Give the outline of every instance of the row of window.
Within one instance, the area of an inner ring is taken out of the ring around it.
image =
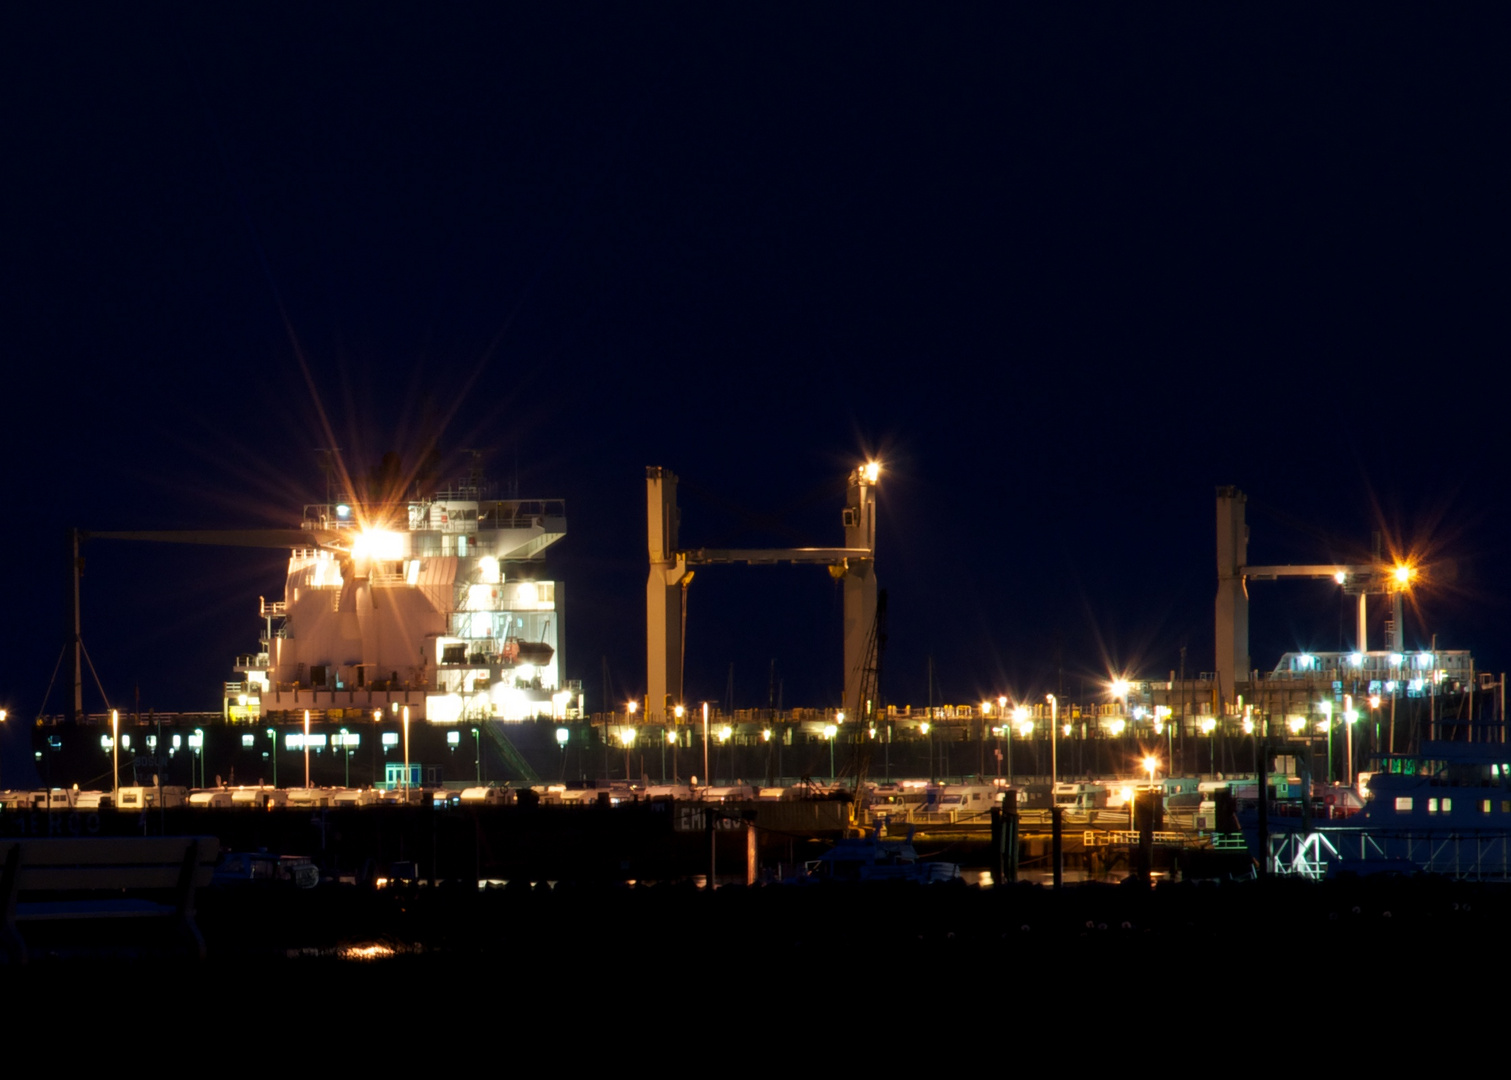
[[[1451,812],[1453,799],[1447,797],[1439,798],[1426,798],[1427,812],[1430,814]],[[1403,813],[1413,812],[1414,807],[1414,798],[1410,796],[1397,796],[1395,800],[1395,811]],[[1483,799],[1479,801],[1480,812],[1486,814],[1494,813],[1494,805],[1497,800]],[[1503,799],[1499,802],[1499,813],[1511,813],[1511,800]]]

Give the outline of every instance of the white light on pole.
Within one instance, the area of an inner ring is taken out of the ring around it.
[[[1046,695],[1046,700],[1050,703],[1052,712],[1051,725],[1052,746],[1051,751],[1051,779],[1052,789],[1057,780],[1057,745],[1058,733],[1057,710],[1057,698],[1055,694],[1051,693]]]
[[[112,808],[119,808],[118,794],[119,782],[118,748],[119,744],[119,730],[118,711],[113,709],[111,713],[112,735],[113,781],[112,792]]]
[[[310,711],[306,708],[303,715],[303,743],[305,772],[304,785],[307,790],[310,786],[310,761],[309,757],[310,737]]]

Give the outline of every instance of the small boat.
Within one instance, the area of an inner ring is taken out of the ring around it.
[[[1320,878],[1343,872],[1362,874],[1420,872],[1483,880],[1511,880],[1511,745],[1500,743],[1459,743],[1424,741],[1418,754],[1378,754],[1364,775],[1363,808],[1340,807],[1336,791],[1321,804],[1311,799],[1299,811],[1271,800],[1266,850],[1260,850],[1256,812],[1241,810],[1239,816],[1251,853],[1266,860],[1271,872]]]
[[[804,883],[901,881],[928,884],[961,880],[960,866],[952,863],[921,860],[912,844],[911,831],[906,839],[884,839],[874,833],[858,838],[848,838],[840,841],[818,858],[805,863],[803,876],[798,880]]]
[[[315,864],[305,856],[278,855],[261,851],[257,852],[224,852],[213,873],[212,884],[216,886],[239,887],[251,885],[292,887],[303,889],[315,888],[319,883],[320,873]]]

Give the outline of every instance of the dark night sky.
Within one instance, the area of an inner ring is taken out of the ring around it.
[[[943,701],[1052,690],[1062,664],[1067,694],[1123,665],[1147,674],[1212,668],[1215,484],[1249,492],[1253,562],[1309,562],[1361,556],[1375,528],[1437,560],[1407,638],[1473,649],[1485,668],[1509,665],[1505,503],[1507,94],[1503,24],[1456,10],[1029,9],[884,5],[97,5],[18,4],[0,14],[5,150],[0,331],[10,389],[4,440],[8,619],[0,692],[16,716],[35,715],[63,640],[64,529],[288,526],[324,490],[316,449],[336,443],[362,472],[392,449],[412,465],[433,432],[454,474],[471,446],[524,495],[566,498],[570,528],[551,565],[566,587],[566,665],[601,708],[605,657],[616,698],[644,690],[644,466],[662,464],[683,477],[683,541],[689,546],[839,544],[842,478],[871,452],[885,460],[878,568],[892,611],[883,689],[891,702],[922,704],[931,655]],[[256,647],[258,594],[281,594],[284,554],[98,541],[88,548],[84,639],[112,698],[168,709],[216,708],[233,655]],[[688,699],[722,699],[732,661],[737,706],[763,705],[774,658],[788,705],[838,702],[839,592],[820,568],[700,569],[690,597]],[[1351,623],[1331,585],[1255,585],[1253,663],[1266,668],[1288,647],[1337,648]]]

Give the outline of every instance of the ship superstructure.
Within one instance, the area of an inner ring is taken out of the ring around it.
[[[566,534],[564,500],[484,499],[477,485],[463,482],[426,498],[411,498],[381,515],[344,502],[305,506],[301,526],[310,541],[291,551],[283,600],[261,602],[261,651],[237,657],[235,668],[245,679],[226,685],[225,715],[234,722],[284,719],[308,709],[323,715],[388,708],[402,702],[416,719],[447,723],[562,717],[580,705],[563,686],[559,583],[544,578],[543,552]]]

